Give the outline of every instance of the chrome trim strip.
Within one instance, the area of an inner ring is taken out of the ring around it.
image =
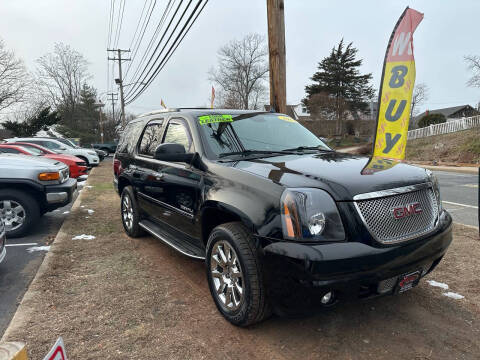
[[[395,188],[384,190],[372,192],[368,193],[358,194],[353,197],[353,200],[356,201],[386,197],[420,190],[433,187],[432,182],[425,182],[427,183],[422,183],[403,187]]]
[[[184,255],[192,258],[201,260],[205,260],[205,257],[198,256],[190,254],[181,249],[177,246],[173,244],[157,233],[141,222],[139,222],[139,226],[166,244]]]
[[[158,200],[143,193],[139,191],[137,191],[138,194],[146,199],[151,201],[159,205],[176,212],[189,218],[189,219],[193,219],[194,215],[192,214],[177,208],[167,203]]]

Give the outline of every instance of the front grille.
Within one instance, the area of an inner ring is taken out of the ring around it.
[[[391,191],[391,195],[375,198],[368,198],[364,200],[359,200],[355,202],[357,208],[365,224],[373,237],[378,241],[385,244],[401,242],[430,233],[434,229],[438,216],[438,208],[435,194],[431,186],[403,193],[399,191]],[[394,209],[403,209],[411,204],[418,204],[423,211],[398,218],[394,217]]]

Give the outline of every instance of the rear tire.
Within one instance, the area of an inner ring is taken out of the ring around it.
[[[123,190],[121,196],[121,211],[122,223],[125,231],[129,236],[134,238],[139,237],[145,235],[145,231],[138,225],[141,219],[140,214],[141,213],[132,188],[131,186],[126,186]]]
[[[235,325],[245,327],[260,322],[268,317],[271,312],[266,297],[266,291],[264,287],[261,265],[257,247],[251,234],[245,226],[237,221],[216,226],[209,237],[206,257],[207,269],[207,277],[211,294],[218,309],[227,320]]]
[[[40,218],[40,210],[39,205],[36,199],[28,193],[12,189],[4,189],[0,191],[0,215],[3,219],[7,229],[6,233],[7,237],[20,237],[26,234]]]

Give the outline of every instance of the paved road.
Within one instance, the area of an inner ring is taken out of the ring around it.
[[[56,235],[64,220],[68,215],[71,204],[70,204],[53,212],[45,214],[40,220],[29,236],[18,238],[7,239],[7,255],[4,262],[0,263],[0,337],[2,336],[15,312],[17,307],[44,258],[46,251],[29,251],[32,247],[43,246],[50,243]]]
[[[439,181],[441,190],[441,195],[444,208],[450,212],[455,222],[478,227],[479,226],[478,219],[478,175],[458,173],[452,172],[434,171]]]

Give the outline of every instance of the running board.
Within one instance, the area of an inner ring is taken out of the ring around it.
[[[205,260],[204,250],[188,242],[184,241],[180,241],[176,239],[164,230],[158,225],[150,220],[144,219],[139,222],[139,226],[148,232],[152,235],[171,247],[181,253],[187,256],[192,258],[201,260]]]

